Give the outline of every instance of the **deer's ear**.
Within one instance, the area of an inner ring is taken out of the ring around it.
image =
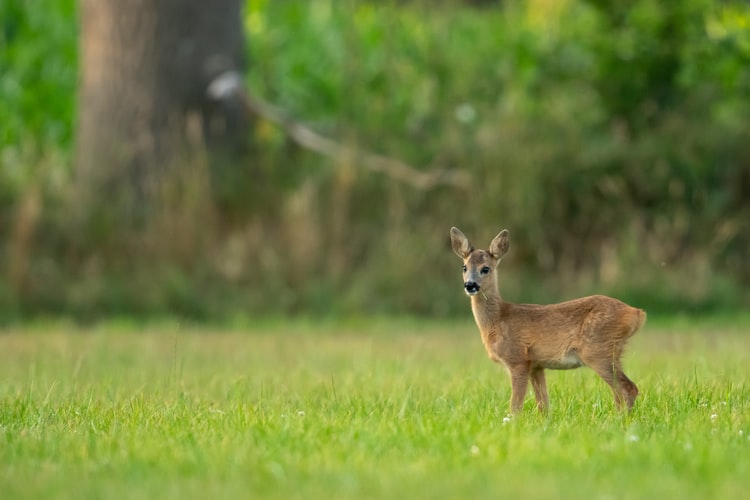
[[[450,231],[451,244],[454,252],[461,258],[464,259],[470,254],[473,248],[470,242],[466,236],[456,227],[452,227]]]
[[[499,260],[506,254],[509,248],[509,233],[507,229],[505,229],[498,234],[492,241],[490,245],[489,250],[490,254],[495,258]]]

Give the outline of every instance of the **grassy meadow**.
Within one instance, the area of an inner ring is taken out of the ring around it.
[[[548,415],[537,415],[530,392],[524,414],[510,419],[507,414],[511,386],[505,371],[487,360],[474,325],[468,321],[377,320],[268,322],[247,327],[213,329],[169,323],[145,327],[113,323],[85,328],[62,324],[7,328],[0,337],[0,490],[5,498],[471,498],[508,497],[541,498],[580,496],[588,498],[740,498],[750,487],[750,377],[749,322],[744,318],[712,322],[652,321],[633,339],[625,359],[626,371],[642,390],[633,412],[618,414],[607,386],[588,369],[548,373],[551,407]]]

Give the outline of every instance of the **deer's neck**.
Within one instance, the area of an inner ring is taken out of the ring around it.
[[[503,301],[497,289],[481,291],[478,294],[471,296],[472,311],[477,325],[482,332],[490,330],[492,326],[497,324],[498,319],[501,314]]]

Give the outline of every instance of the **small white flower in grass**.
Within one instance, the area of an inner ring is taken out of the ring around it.
[[[477,456],[480,454],[480,450],[478,446],[476,445],[472,445],[470,449],[470,452],[472,456]]]
[[[512,418],[509,416],[507,416],[502,419],[503,424],[507,424],[507,423],[511,422]]]
[[[639,437],[637,435],[633,434],[628,434],[626,438],[628,442],[637,442],[639,441]]]
[[[463,124],[468,124],[473,122],[476,118],[477,114],[475,109],[472,105],[467,103],[463,103],[456,107],[455,112],[456,119]]]
[[[711,421],[715,421],[718,417],[718,414],[715,413],[710,416]]]
[[[299,410],[297,413],[298,416],[303,417],[305,416],[305,411]]]

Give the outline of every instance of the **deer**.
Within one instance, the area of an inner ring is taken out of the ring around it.
[[[614,298],[602,295],[594,295],[549,305],[519,304],[504,301],[499,292],[497,273],[498,264],[509,249],[509,233],[506,228],[494,237],[487,250],[475,249],[468,238],[456,227],[451,227],[450,235],[452,249],[463,261],[463,289],[470,298],[473,315],[487,353],[492,361],[505,365],[511,377],[511,413],[516,414],[522,411],[529,381],[533,388],[537,409],[543,413],[550,407],[544,370],[565,370],[588,366],[611,387],[618,410],[631,409],[639,392],[637,386],[623,372],[621,359],[627,340],[636,333],[646,320],[646,312]]]

